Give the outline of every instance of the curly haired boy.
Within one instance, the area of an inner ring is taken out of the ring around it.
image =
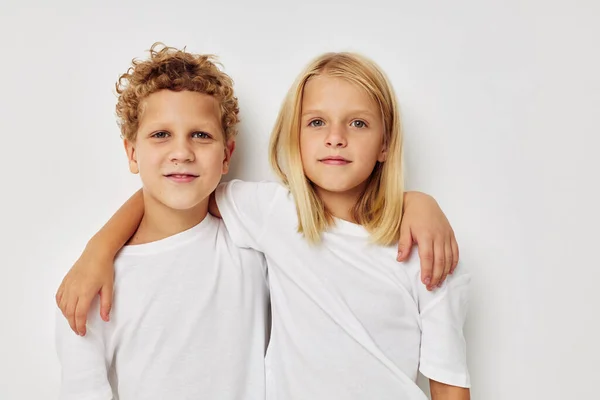
[[[59,315],[57,321],[57,348],[62,367],[61,399],[264,399],[264,358],[268,332],[267,326],[269,301],[264,258],[260,253],[235,246],[221,221],[208,213],[209,198],[228,169],[238,120],[238,106],[231,79],[220,70],[212,56],[194,54],[155,43],[147,60],[136,60],[116,84],[118,99],[116,110],[131,172],[140,175],[143,187],[144,214],[137,230],[115,260],[114,306],[109,323],[99,317],[99,300],[94,298],[85,336],[73,335],[66,320]]]

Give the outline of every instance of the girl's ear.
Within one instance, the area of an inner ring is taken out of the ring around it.
[[[128,159],[130,172],[134,174],[138,174],[139,173],[139,169],[137,161],[137,156],[134,144],[129,140],[128,139],[124,139],[124,145],[125,149]]]
[[[384,146],[382,146],[382,149],[378,157],[378,161],[381,162],[385,162],[387,158],[387,148],[384,144]]]
[[[235,139],[231,138],[232,139],[229,139],[225,145],[224,154],[223,164],[222,169],[222,174],[227,174],[229,170],[231,157],[235,149]]]

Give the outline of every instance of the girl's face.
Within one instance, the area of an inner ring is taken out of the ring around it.
[[[300,146],[302,162],[305,174],[315,186],[318,195],[322,198],[343,195],[357,199],[365,188],[367,181],[377,162],[385,161],[383,122],[380,109],[375,101],[359,86],[341,78],[319,75],[309,79],[304,88],[301,114]]]

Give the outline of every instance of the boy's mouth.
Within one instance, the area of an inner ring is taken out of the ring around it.
[[[198,175],[186,173],[179,173],[175,174],[166,174],[165,177],[174,182],[179,183],[187,183],[192,181],[198,177]]]
[[[320,161],[319,162],[329,165],[345,165],[351,163],[351,161],[344,158],[345,157],[337,156],[329,156],[318,160]]]

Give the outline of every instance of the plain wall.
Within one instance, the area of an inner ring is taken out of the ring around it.
[[[462,260],[473,272],[471,309],[466,329],[474,399],[536,399],[553,400],[598,398],[595,382],[600,371],[599,264],[600,144],[600,3],[596,1],[374,1],[227,2],[159,1],[129,2],[5,2],[0,3],[0,164],[2,175],[0,205],[0,296],[2,315],[0,334],[0,399],[49,399],[57,397],[60,371],[54,348],[54,294],[64,274],[78,256],[89,238],[139,185],[138,177],[129,174],[114,114],[114,82],[135,57],[143,57],[155,40],[196,52],[217,54],[235,81],[243,119],[231,177],[253,180],[272,178],[267,161],[267,140],[284,94],[303,65],[323,51],[354,50],[370,56],[383,67],[396,87],[404,119],[408,188],[430,193],[438,200],[456,230]]]

